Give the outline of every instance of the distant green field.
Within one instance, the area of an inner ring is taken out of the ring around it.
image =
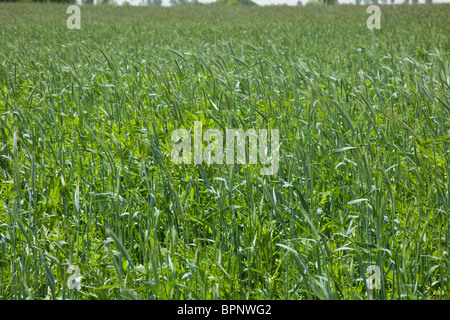
[[[450,5],[381,6],[381,30],[368,30],[366,6],[246,7],[187,7],[165,8],[81,6],[81,30],[68,30],[66,5],[28,4],[0,4],[0,299],[436,299],[450,299],[450,74]],[[275,175],[261,175],[262,164],[175,164],[171,158],[173,131],[180,128],[193,130],[195,121],[202,121],[203,131],[210,129],[278,129],[280,134],[279,169]],[[374,274],[372,265],[380,268],[380,285],[370,291],[365,280]],[[75,276],[83,277],[77,288]]]

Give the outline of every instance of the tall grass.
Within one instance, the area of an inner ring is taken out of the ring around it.
[[[448,5],[382,6],[381,30],[368,30],[366,7],[242,8],[179,8],[81,7],[81,30],[67,30],[65,5],[0,4],[0,299],[369,299],[365,270],[372,264],[381,267],[381,288],[373,291],[373,299],[448,299],[450,286],[449,233],[450,196],[449,153],[450,141]],[[200,119],[205,129],[279,129],[281,139],[280,168],[276,176],[260,176],[260,165],[174,165],[170,158],[172,131],[179,128],[191,129]],[[68,288],[68,265],[79,265],[82,277],[80,290]]]

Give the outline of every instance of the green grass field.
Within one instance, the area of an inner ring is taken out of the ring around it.
[[[449,63],[450,5],[381,6],[381,30],[368,30],[366,6],[248,7],[197,7],[151,8],[101,6],[81,6],[81,30],[68,30],[66,5],[28,4],[0,4],[0,299],[370,299],[450,299],[450,158],[450,86]],[[193,129],[195,121],[201,121],[205,129],[279,129],[281,145],[278,174],[262,176],[260,164],[173,164],[171,132],[179,128]],[[371,264],[380,267],[380,287],[370,292],[365,281]],[[80,289],[70,287],[75,274],[67,268],[78,265],[82,279]]]

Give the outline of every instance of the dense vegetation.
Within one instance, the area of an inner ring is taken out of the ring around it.
[[[81,30],[68,30],[66,5],[0,4],[0,299],[368,299],[365,270],[372,264],[381,268],[381,288],[373,290],[374,299],[450,299],[449,220],[450,197],[449,16],[449,5],[382,6],[381,30],[368,30],[366,7],[351,6],[286,8],[186,7],[175,8],[81,7]],[[204,128],[280,129],[280,168],[275,176],[260,175],[261,165],[175,165],[170,159],[173,129],[190,128],[201,119]],[[79,266],[82,278],[80,290],[68,288],[69,265]]]

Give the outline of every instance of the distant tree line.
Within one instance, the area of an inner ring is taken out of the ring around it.
[[[258,5],[251,0],[218,0],[208,5],[218,5],[231,6],[238,5],[253,6]],[[0,0],[0,2],[42,2],[65,3],[73,3],[78,2],[75,0]],[[170,0],[170,4],[173,6],[196,5],[206,5],[201,3],[197,0]],[[116,4],[115,0],[80,0],[84,4]],[[316,4],[333,5],[338,3],[338,0],[310,0],[305,4]],[[142,5],[151,6],[162,6],[162,0],[141,0],[143,1]],[[378,4],[379,0],[355,0],[356,5],[366,4],[364,5],[374,4]],[[417,5],[419,0],[403,0],[403,3],[407,4],[411,3]],[[380,0],[384,4],[388,3],[388,1],[393,4],[396,0]],[[303,6],[302,1],[299,0],[297,3],[298,6]],[[425,3],[432,3],[432,0],[425,0]],[[130,2],[125,1],[124,5],[130,5]]]
[[[146,5],[149,6],[161,6],[162,4],[162,0],[146,0]]]
[[[170,0],[170,4],[173,6],[194,5],[223,5],[227,6],[240,5],[252,6],[257,5],[257,4],[250,0],[218,0],[214,2],[206,4],[202,4],[197,0]]]

